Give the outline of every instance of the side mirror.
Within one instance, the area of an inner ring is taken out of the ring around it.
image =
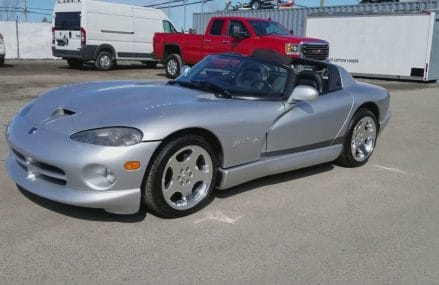
[[[190,66],[186,65],[182,67],[180,71],[180,75],[186,76],[190,70],[191,68]]]
[[[232,29],[232,37],[235,38],[239,38],[241,34],[240,28],[237,26],[233,26]]]
[[[249,34],[246,32],[241,32],[240,27],[238,26],[233,26],[232,28],[232,32],[231,36],[234,38],[245,38],[249,37]]]
[[[289,31],[291,35],[294,35],[294,31],[295,30],[291,29]]]
[[[297,85],[293,90],[287,101],[288,104],[293,104],[297,101],[310,101],[318,99],[319,95],[319,92],[313,87],[306,85]]]

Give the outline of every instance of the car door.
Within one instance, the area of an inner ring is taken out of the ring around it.
[[[228,51],[233,52],[235,52],[241,54],[249,54],[252,49],[253,51],[252,43],[252,39],[251,39],[249,30],[242,21],[238,20],[229,20],[227,31],[227,40],[226,38],[227,43],[224,43],[229,47]],[[236,38],[232,37],[232,33],[233,29],[236,25],[243,34],[249,35],[248,36],[240,38]]]
[[[340,88],[336,90],[327,92],[319,96],[319,98],[313,101],[298,101],[295,105],[276,120],[267,133],[267,155],[272,155],[292,153],[314,149],[327,146],[336,143],[341,143],[344,135],[342,132],[343,126],[347,124],[349,116],[352,111],[353,101],[353,96],[348,92]]]
[[[81,25],[81,14],[78,10],[74,12],[56,12],[54,22],[55,20],[54,32],[55,44],[55,48],[61,50],[75,51],[79,51],[81,47],[81,33],[80,29]]]
[[[205,55],[222,53],[229,51],[229,40],[226,34],[226,19],[215,19],[210,26],[209,31],[205,34],[203,42],[203,47]]]

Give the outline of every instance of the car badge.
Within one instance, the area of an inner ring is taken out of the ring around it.
[[[36,127],[32,127],[29,131],[28,134],[31,135],[35,134],[37,132],[37,128]]]

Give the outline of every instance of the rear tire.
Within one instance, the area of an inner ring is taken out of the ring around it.
[[[83,64],[83,61],[79,59],[67,59],[67,62],[70,68],[77,69],[78,69],[82,68]]]
[[[366,164],[373,152],[375,148],[378,131],[378,126],[376,117],[369,109],[359,109],[354,115],[347,129],[343,146],[343,150],[336,163],[349,167],[357,167]]]
[[[112,69],[115,64],[115,61],[112,54],[111,53],[106,51],[103,51],[99,53],[96,59],[95,64],[96,68],[101,71],[107,71]]]
[[[178,54],[171,54],[166,58],[165,62],[165,66],[166,76],[171,79],[173,79],[177,78],[180,74],[181,69],[183,65],[182,57]]]
[[[213,148],[210,145],[203,137],[196,135],[186,135],[172,140],[159,150],[145,176],[143,195],[146,206],[161,217],[172,218],[184,216],[194,212],[205,206],[211,199],[212,193],[216,186],[217,171],[218,165]]]
[[[3,66],[5,61],[5,59],[6,58],[2,57],[0,59],[0,66]]]

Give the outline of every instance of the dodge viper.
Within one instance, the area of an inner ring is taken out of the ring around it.
[[[366,163],[374,151],[378,136],[390,119],[390,94],[380,87],[358,82],[344,69],[331,63],[304,59],[292,59],[265,51],[257,51],[251,58],[233,54],[210,55],[191,68],[185,68],[176,80],[168,82],[145,82],[121,81],[72,84],[49,91],[23,107],[8,124],[6,134],[10,149],[6,164],[9,176],[20,188],[51,200],[73,205],[103,209],[110,213],[123,214],[135,214],[143,203],[151,211],[163,217],[176,217],[189,214],[205,206],[212,197],[214,189],[225,189],[261,177],[332,161],[348,167],[360,166]]]

